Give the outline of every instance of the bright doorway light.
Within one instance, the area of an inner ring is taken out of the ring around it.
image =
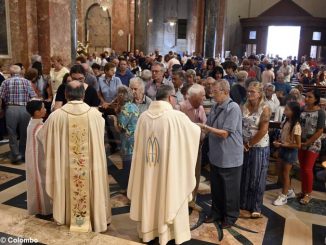
[[[277,55],[282,58],[284,59],[288,57],[289,56],[294,56],[298,57],[298,53],[300,37],[300,33],[301,27],[299,26],[269,26],[268,30],[267,49],[266,54],[274,57]]]

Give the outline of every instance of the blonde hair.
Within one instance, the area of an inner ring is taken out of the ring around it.
[[[249,90],[250,87],[252,87],[258,92],[262,95],[261,96],[258,106],[258,110],[262,109],[265,105],[266,98],[263,90],[263,86],[260,82],[256,81],[254,81],[250,83],[247,90]],[[245,107],[248,108],[249,101],[248,98],[245,104]]]
[[[64,65],[63,62],[63,58],[59,55],[54,55],[51,57],[51,61],[56,61],[62,65],[63,66]]]

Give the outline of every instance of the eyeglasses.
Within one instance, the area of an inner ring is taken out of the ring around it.
[[[177,96],[175,95],[169,95],[175,98],[177,98]]]
[[[254,94],[259,92],[252,90],[251,90],[246,92],[249,94]]]
[[[161,72],[161,70],[152,70],[152,73],[157,73]]]

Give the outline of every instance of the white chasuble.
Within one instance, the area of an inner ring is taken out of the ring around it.
[[[103,232],[107,230],[107,226],[111,221],[111,213],[109,189],[107,166],[104,141],[105,123],[101,113],[96,109],[90,107],[81,101],[70,101],[61,108],[51,113],[37,137],[41,140],[45,151],[46,173],[46,191],[52,200],[53,204],[53,218],[59,224],[64,224],[70,226],[70,229],[76,231],[88,231]]]
[[[188,202],[192,200],[192,192],[196,186],[195,172],[199,143],[200,134],[201,130],[196,124],[192,123],[186,115],[179,111],[173,110],[172,106],[168,103],[163,101],[153,101],[148,110],[141,114],[136,126],[134,151],[128,187],[128,197],[131,201],[130,216],[131,220],[138,221],[138,233],[145,243],[159,236],[160,244],[164,245],[170,240],[175,239],[176,244],[180,244],[191,239],[188,209]]]

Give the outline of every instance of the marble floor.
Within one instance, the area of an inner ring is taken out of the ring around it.
[[[119,179],[122,165],[121,159],[117,153],[108,157],[108,166],[113,217],[112,222],[105,233],[80,233],[70,232],[66,226],[58,226],[50,219],[46,220],[27,215],[26,208],[26,197],[25,164],[12,165],[9,160],[9,144],[2,144],[0,150],[0,243],[9,243],[9,239],[21,244],[19,238],[32,239],[24,242],[36,241],[40,244],[140,244],[136,230],[136,223],[129,219],[129,201],[125,195],[125,191],[121,189],[120,185],[123,180]],[[291,200],[288,204],[281,207],[276,207],[271,204],[281,190],[275,185],[276,177],[272,175],[273,169],[273,162],[271,161],[270,173],[267,180],[267,189],[264,196],[263,218],[254,220],[249,218],[249,213],[242,211],[236,224],[255,232],[254,233],[234,227],[224,230],[224,240],[218,242],[217,228],[212,224],[202,224],[191,232],[193,239],[186,244],[279,244],[297,245],[304,244],[325,244],[326,230],[326,201],[325,184],[317,183],[314,188],[312,203],[307,206],[302,206],[295,200]],[[207,179],[207,169],[203,168],[198,198],[198,203],[207,212],[211,206],[209,181]],[[195,226],[201,223],[204,214],[193,211],[190,215],[191,226]],[[293,178],[292,185],[296,191],[300,191],[300,180]]]

